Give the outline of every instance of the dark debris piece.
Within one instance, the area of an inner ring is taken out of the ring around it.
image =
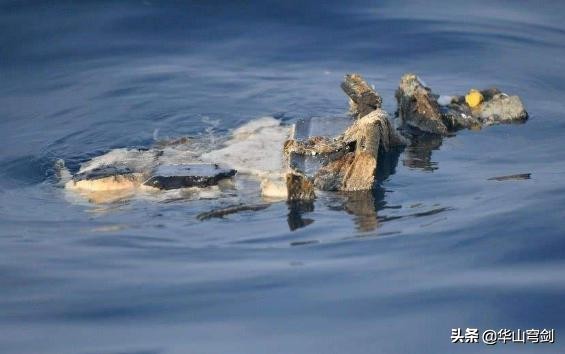
[[[263,204],[250,204],[252,205],[240,204],[231,206],[212,210],[212,211],[201,213],[197,215],[197,219],[203,221],[212,218],[222,218],[225,216],[236,213],[244,211],[259,211],[267,208],[272,204],[265,203]]]
[[[359,74],[347,74],[341,86],[342,90],[350,97],[350,108],[351,112],[356,118],[360,118],[368,114],[377,109],[381,108],[382,102],[381,96],[370,86],[367,83]]]
[[[502,181],[515,180],[526,180],[531,178],[531,173],[526,173],[522,174],[516,174],[512,175],[500,176],[496,177],[488,178],[488,180]]]
[[[233,169],[223,168],[216,164],[197,163],[195,164],[161,165],[153,171],[152,176],[143,184],[152,187],[166,190],[191,187],[207,187],[217,185],[220,180],[227,178],[233,177],[237,171]]]

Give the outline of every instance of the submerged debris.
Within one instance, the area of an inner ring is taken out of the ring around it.
[[[249,205],[241,204],[231,206],[212,210],[212,211],[201,213],[197,215],[197,219],[202,221],[207,219],[214,218],[222,218],[228,215],[233,214],[244,211],[256,211],[263,210],[272,205],[264,202],[263,204],[253,204]]]
[[[502,176],[488,178],[488,180],[500,181],[517,180],[526,180],[531,178],[531,173],[525,173],[521,174],[518,174]]]
[[[156,141],[154,145],[157,148],[164,148],[172,146],[184,145],[188,144],[190,141],[189,137],[184,136],[179,138],[173,139],[161,139]]]
[[[320,243],[320,241],[318,240],[304,240],[302,241],[296,241],[290,242],[290,246],[302,246],[316,244]]]

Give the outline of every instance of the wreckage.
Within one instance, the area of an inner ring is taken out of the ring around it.
[[[477,129],[491,124],[522,122],[529,117],[519,96],[510,96],[495,88],[490,88],[482,91],[472,90],[465,96],[442,96],[435,94],[414,74],[407,74],[403,76],[395,95],[398,103],[399,128],[395,128],[387,113],[381,109],[382,97],[357,74],[348,74],[341,86],[350,99],[350,111],[353,121],[350,127],[338,137],[311,136],[303,140],[291,139],[285,143],[284,154],[293,177],[287,184],[289,200],[301,197],[299,185],[309,189],[315,188],[328,191],[343,191],[347,192],[373,189],[375,185],[375,178],[379,169],[383,168],[379,162],[392,148],[417,142],[420,135],[430,135],[436,140],[462,129]],[[313,156],[322,163],[314,175],[309,175],[304,169],[304,160]],[[312,190],[308,195],[314,195]]]
[[[495,88],[490,88],[482,90],[470,90],[466,96],[441,96],[432,92],[430,88],[424,85],[420,79],[414,74],[404,74],[395,95],[397,100],[398,106],[397,114],[403,127],[415,128],[419,132],[445,136],[462,129],[479,129],[484,126],[502,123],[508,123],[523,122],[528,118],[528,114],[518,96],[510,96]]]
[[[265,149],[264,159],[270,164],[267,170],[253,166],[253,159],[240,158],[235,162],[233,151],[221,149],[198,155],[190,150],[177,148],[190,145],[190,138],[157,144],[152,149],[117,149],[83,164],[77,174],[71,175],[60,160],[57,164],[57,170],[67,189],[83,192],[108,192],[115,195],[130,195],[137,190],[166,190],[216,187],[232,179],[239,172],[261,179],[261,194],[266,198],[286,199],[290,202],[311,201],[316,198],[316,191],[359,192],[373,190],[377,184],[378,175],[386,174],[389,167],[387,163],[391,154],[398,154],[398,149],[408,145],[418,144],[422,136],[431,136],[441,144],[441,139],[462,129],[478,129],[492,124],[522,122],[529,118],[519,96],[510,96],[495,88],[472,90],[465,96],[443,96],[435,93],[414,74],[404,74],[395,95],[398,105],[396,126],[382,106],[382,96],[358,74],[347,74],[341,86],[349,98],[349,117],[332,119],[314,117],[301,120],[288,129],[275,121],[266,121],[256,133],[263,134],[267,128],[277,133],[277,139],[260,142],[255,141],[247,131],[238,129],[234,133],[231,146],[239,146],[240,150]],[[275,161],[277,152],[281,155],[280,165]],[[341,125],[344,129],[336,132],[336,127]]]

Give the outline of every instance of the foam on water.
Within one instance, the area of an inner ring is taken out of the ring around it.
[[[278,180],[282,177],[283,173],[282,147],[285,141],[290,135],[291,127],[282,125],[280,121],[272,117],[263,117],[251,121],[235,129],[228,137],[215,137],[207,144],[198,139],[169,145],[165,142],[163,147],[144,150],[123,148],[115,149],[82,164],[78,173],[82,173],[106,166],[121,166],[146,176],[158,165],[171,165],[203,162],[218,163],[237,170],[239,174],[256,179],[268,178]],[[212,187],[208,188],[185,188],[181,190],[167,191],[154,190],[143,185],[135,191],[130,186],[123,191],[109,190],[82,190],[78,193],[93,203],[113,202],[117,200],[130,199],[134,197],[149,198],[157,200],[219,198],[225,188]],[[211,141],[220,141],[227,140],[215,150]]]
[[[282,148],[284,143],[289,137],[291,133],[291,127],[282,125],[278,120],[272,117],[263,117],[249,122],[234,130],[233,134],[231,139],[225,142],[224,147],[222,148],[205,153],[201,157],[202,161],[209,162],[221,162],[237,170],[242,174],[246,174],[262,178],[269,178],[282,176],[283,171],[283,165]]]
[[[136,172],[141,172],[150,169],[155,163],[157,156],[157,150],[142,150],[134,149],[121,148],[112,150],[105,154],[94,158],[82,164],[78,173],[82,173],[106,166],[111,166],[118,165],[126,167]]]
[[[282,126],[280,121],[272,117],[263,117],[251,121],[239,127],[233,131],[227,141],[217,149],[211,150],[189,139],[186,143],[167,146],[161,149],[151,149],[145,150],[122,148],[112,150],[105,154],[94,158],[82,164],[79,171],[81,173],[105,166],[119,165],[127,167],[134,171],[144,172],[158,164],[178,164],[196,162],[222,163],[238,170],[237,172],[258,176],[280,175],[283,167],[282,160],[282,147],[285,141],[290,136],[291,126]]]

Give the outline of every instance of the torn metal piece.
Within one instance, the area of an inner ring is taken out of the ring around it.
[[[446,135],[448,130],[442,119],[442,114],[436,97],[432,94],[430,89],[422,84],[418,77],[414,74],[409,73],[404,75],[401,79],[400,84],[395,94],[398,105],[398,115],[402,124],[418,129],[424,132],[441,135]]]
[[[349,191],[369,190],[374,187],[377,173],[379,153],[387,153],[393,146],[404,145],[405,141],[393,128],[385,111],[377,109],[353,123],[339,139],[347,146],[354,146],[354,151],[324,166],[315,177],[315,184],[319,189]]]
[[[398,134],[391,123],[387,113],[381,109],[376,109],[354,122],[340,135],[333,139],[324,137],[310,137],[304,140],[289,140],[284,147],[285,154],[288,158],[290,169],[298,173],[311,172],[310,168],[314,163],[306,164],[303,159],[310,157],[318,160],[319,164],[312,174],[315,187],[321,190],[336,191],[346,191],[369,190],[373,188],[376,180],[379,154],[387,153],[393,147],[407,144],[406,139]],[[303,157],[302,161],[297,157]]]
[[[343,189],[343,182],[347,173],[355,158],[355,153],[351,152],[343,156],[343,157],[330,162],[319,169],[314,178],[314,184],[317,189],[328,191],[338,191]]]
[[[386,151],[395,146],[402,146],[407,144],[407,140],[397,133],[389,119],[388,114],[383,109],[377,109],[353,123],[338,139],[342,141],[345,145],[350,145],[355,142],[355,150],[368,151],[376,157],[380,146]]]
[[[341,86],[342,90],[350,97],[350,111],[355,118],[360,118],[381,107],[382,103],[382,97],[370,86],[367,83],[359,74],[347,74]]]

